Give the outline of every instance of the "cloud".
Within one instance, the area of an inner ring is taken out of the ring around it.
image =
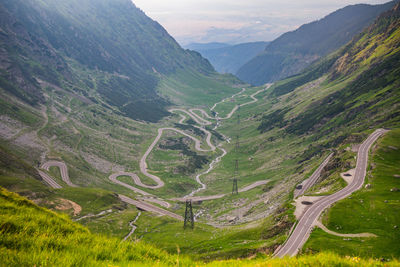
[[[350,4],[355,4],[361,1],[372,4],[385,3],[387,0],[306,0],[234,0],[171,0],[167,1],[161,0],[134,0],[133,2],[148,15],[163,25],[168,31],[173,36],[182,44],[186,44],[192,42],[222,42],[235,43],[251,41],[258,41],[262,40],[266,41],[273,40],[283,33],[295,29],[300,25],[304,24],[323,17],[328,14],[340,8]]]

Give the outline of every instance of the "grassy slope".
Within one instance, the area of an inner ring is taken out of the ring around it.
[[[167,253],[139,241],[135,242],[122,242],[118,239],[92,234],[84,227],[70,221],[67,216],[58,214],[39,207],[23,198],[0,187],[0,258],[3,266],[30,266],[34,265],[47,266],[135,266],[250,266],[256,265],[261,266],[329,266],[333,265],[348,266],[356,266],[360,264],[364,266],[378,266],[383,265],[376,261],[368,261],[357,258],[341,258],[331,254],[322,254],[315,256],[278,260],[263,259],[204,263],[193,261],[189,258]],[[396,266],[399,262],[394,262],[389,265]]]
[[[11,266],[35,265],[46,266],[70,266],[74,265],[83,266],[104,265],[116,263],[122,264],[130,262],[138,265],[149,264],[175,264],[178,257],[169,255],[164,252],[141,242],[136,243],[128,242],[122,243],[118,238],[108,238],[92,234],[85,228],[78,224],[72,223],[67,216],[57,214],[36,206],[31,202],[1,188],[0,202],[1,216],[0,227],[1,231],[0,252],[2,263]]]
[[[294,185],[306,177],[318,164],[327,153],[326,149],[338,146],[334,141],[340,136],[362,131],[366,134],[372,131],[361,125],[342,128],[322,136],[317,134],[294,135],[286,133],[284,128],[276,127],[261,134],[257,129],[263,113],[295,106],[284,117],[288,120],[309,109],[312,103],[327,97],[332,93],[344,88],[355,75],[346,80],[324,81],[318,85],[308,84],[278,98],[271,95],[275,87],[259,95],[260,100],[255,106],[247,106],[239,111],[242,119],[240,127],[241,138],[240,175],[239,188],[256,180],[270,179],[272,184],[277,185],[277,189],[270,192],[264,192],[258,188],[235,197],[207,202],[195,209],[206,209],[207,213],[218,218],[229,213],[233,214],[239,200],[248,204],[255,199],[264,199],[259,205],[249,208],[249,215],[271,210],[270,215],[291,198],[290,192]],[[85,207],[83,212],[98,212],[111,207],[107,197],[114,191],[136,197],[132,192],[108,181],[111,168],[101,171],[83,157],[85,152],[98,156],[108,163],[124,166],[128,170],[137,172],[139,159],[157,134],[155,128],[170,125],[171,121],[167,119],[157,124],[140,124],[114,113],[100,105],[87,106],[64,91],[45,89],[49,96],[48,109],[49,123],[39,132],[39,136],[49,144],[51,157],[59,157],[68,164],[72,181],[85,188],[52,191]],[[161,239],[163,248],[173,251],[178,244],[183,251],[204,256],[220,257],[252,254],[257,250],[272,249],[277,243],[284,241],[285,233],[292,218],[277,218],[277,221],[268,221],[244,232],[240,227],[231,233],[218,233],[219,240],[212,240],[214,230],[204,226],[199,227],[199,232],[185,233],[186,242],[176,238],[176,233],[182,226],[154,216],[144,216],[139,221],[138,236],[156,244]],[[180,84],[179,90],[189,90],[193,105],[201,104],[196,97],[202,95],[201,103],[211,105],[217,96],[222,98],[232,94],[232,88],[219,85],[222,90],[211,95],[215,82],[204,83],[205,77],[179,73],[180,77],[168,80],[172,84],[168,89],[174,89],[174,83]],[[231,192],[231,178],[234,155],[229,153],[215,171],[203,179],[210,188],[201,194]],[[118,223],[125,231],[111,231],[114,236],[122,237],[123,232],[128,232],[127,221],[136,215],[131,210],[124,210]],[[15,152],[32,164],[37,163],[39,152],[25,148]],[[96,231],[103,231],[115,217],[88,221],[89,226]],[[233,138],[237,132],[236,119],[227,122],[219,129]],[[37,111],[27,119],[31,126],[30,131],[41,127],[42,119]],[[19,112],[14,115],[11,111],[15,109],[12,101],[2,103],[9,116],[18,119],[26,116]],[[51,111],[52,104],[60,112],[68,118],[67,122],[58,123],[55,113]],[[6,179],[0,178],[11,187],[17,184],[27,187],[23,180],[17,179],[12,182],[12,175]],[[227,114],[233,103],[227,103],[218,108],[222,114]],[[166,196],[176,196],[176,191],[168,191],[169,182],[162,193]],[[173,205],[176,213],[183,213],[183,204]],[[203,246],[191,247],[189,245],[200,241]],[[105,197],[97,197],[96,191],[104,192]],[[192,85],[189,89],[182,85],[182,81]],[[81,199],[82,195],[91,194],[89,199]],[[231,153],[233,144],[225,146]],[[77,128],[78,134],[71,130],[72,126]],[[284,227],[279,227],[280,219],[284,222]],[[146,227],[154,229],[151,233],[146,231]],[[166,156],[154,154],[162,160]],[[212,248],[208,252],[203,248],[208,246]],[[284,205],[286,215],[290,210]],[[271,238],[268,233],[278,234]],[[94,207],[92,201],[99,201]],[[200,93],[200,89],[210,94]],[[98,97],[93,89],[93,97]],[[71,108],[72,112],[66,112],[67,108]],[[385,122],[378,125],[391,125]],[[396,103],[395,96],[391,104]],[[255,92],[259,88],[252,88]]]
[[[86,225],[93,231],[121,238],[129,232],[129,221],[136,216],[132,209],[123,206],[113,194],[115,192],[135,197],[135,194],[124,188],[108,181],[109,169],[103,171],[96,169],[94,165],[88,162],[84,156],[89,153],[114,164],[125,166],[127,170],[138,172],[137,162],[152,141],[156,133],[155,128],[169,125],[169,121],[154,125],[140,124],[112,113],[105,109],[96,105],[85,105],[68,94],[47,88],[48,100],[47,109],[48,123],[44,125],[44,120],[38,112],[31,118],[11,112],[5,113],[10,117],[19,121],[21,116],[34,121],[31,127],[26,129],[26,133],[39,128],[39,136],[49,147],[50,151],[48,157],[61,159],[68,164],[71,180],[80,186],[79,188],[65,188],[58,190],[50,189],[39,181],[31,179],[22,173],[17,175],[15,170],[2,169],[3,173],[0,177],[0,184],[13,191],[21,193],[49,208],[55,209],[55,204],[59,198],[67,199],[75,202],[82,207],[82,212],[73,219],[92,213],[97,214],[112,207],[113,212],[106,216],[81,220],[82,224]],[[263,238],[262,233],[274,227],[274,223],[269,222],[263,223],[256,228],[244,231],[240,228],[225,230],[217,230],[208,226],[201,226],[193,232],[186,233],[184,241],[176,239],[175,233],[181,230],[182,224],[171,220],[148,214],[142,216],[138,222],[137,236],[168,250],[174,252],[177,244],[182,249],[182,253],[190,253],[197,254],[201,257],[222,258],[245,256],[253,253],[257,250],[266,246],[274,246],[278,239],[282,241],[282,233],[270,240]],[[181,174],[159,173],[168,183],[165,188],[156,192],[167,197],[174,197],[182,195],[198,184],[186,177],[190,187],[182,185]],[[36,165],[40,156],[39,152],[31,153],[29,147],[19,147],[10,142],[2,143],[20,158],[25,160],[27,165]],[[149,156],[149,166],[154,166],[154,170],[167,166],[171,158],[164,164],[156,164],[165,160],[158,150]],[[11,110],[17,109],[24,111],[26,107],[16,103],[11,98],[4,106]],[[58,168],[51,168],[50,173],[62,185]],[[183,214],[185,207],[181,204],[174,204],[174,213]],[[56,112],[61,113],[67,120],[61,123]],[[228,91],[220,95],[221,99],[233,93]],[[203,246],[190,246],[199,241]],[[72,216],[72,210],[65,210],[64,212]],[[216,234],[221,240],[209,238]],[[254,199],[257,188],[250,196]],[[145,228],[158,230],[147,232]],[[79,133],[74,132],[71,128],[75,128]],[[196,210],[204,207],[197,205]],[[207,208],[216,208],[207,204]],[[117,226],[110,228],[110,223]],[[229,247],[233,241],[236,245]],[[178,119],[173,117],[174,123]],[[115,208],[122,208],[121,212]],[[210,250],[203,249],[210,246]],[[8,151],[3,159],[7,158]],[[69,107],[73,112],[68,112]],[[149,180],[143,179],[149,184]],[[56,108],[57,112],[52,109]]]
[[[329,229],[342,233],[358,233],[367,232],[376,234],[379,237],[373,238],[353,238],[349,239],[330,235],[318,229],[313,232],[310,239],[305,246],[305,250],[320,251],[331,251],[344,255],[354,255],[390,258],[400,258],[400,246],[398,240],[400,240],[400,232],[399,228],[400,224],[400,192],[390,192],[394,188],[400,189],[400,178],[396,177],[400,174],[400,130],[397,129],[387,133],[383,139],[378,141],[378,149],[372,153],[372,163],[369,165],[366,183],[372,186],[368,189],[364,188],[354,193],[351,197],[341,201],[331,208],[323,218],[323,221]]]
[[[214,74],[206,76],[200,73],[189,70],[179,70],[169,77],[163,76],[158,86],[158,91],[174,103],[183,106],[206,106],[210,107],[217,101],[240,91],[240,88],[232,88],[232,85],[241,83],[237,78],[232,75],[216,75]]]

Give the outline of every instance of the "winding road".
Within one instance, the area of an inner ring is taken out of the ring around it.
[[[60,170],[62,180],[69,186],[72,187],[77,187],[76,185],[72,183],[70,179],[68,174],[68,170],[66,165],[64,162],[56,161],[47,161],[49,162],[45,162],[41,167],[43,169],[47,171],[49,171],[50,167],[58,167]]]
[[[140,200],[134,200],[126,196],[119,194],[118,197],[124,202],[135,206],[143,210],[155,213],[162,215],[168,216],[175,219],[183,220],[181,216],[164,209],[158,207]],[[70,181],[67,167],[64,162],[54,161],[49,161],[42,165],[42,168],[48,170],[51,166],[55,166],[60,168],[63,180],[71,187],[71,183],[74,187],[78,187]],[[55,182],[53,178],[52,178],[47,174],[39,170],[39,173],[44,180],[53,188],[57,189],[62,188],[60,185]],[[146,199],[144,200],[154,202],[158,204],[163,204],[160,202],[165,202],[168,208],[170,204],[164,201],[160,201],[156,199]],[[103,212],[94,216],[99,216],[104,214],[107,212]],[[92,215],[89,215],[85,217],[92,217]],[[78,220],[82,219],[83,217],[79,219]]]
[[[191,200],[196,202],[199,201],[204,201],[218,199],[225,197],[225,196],[229,194],[222,194],[207,196],[199,196],[193,197],[193,195],[191,194],[182,198],[175,198],[171,200],[179,201],[183,202],[190,199]],[[270,181],[268,180],[262,180],[255,182],[245,187],[238,190],[239,194],[241,192],[245,192],[255,188],[259,186],[267,184]]]
[[[215,118],[210,116],[202,109],[196,108],[187,110],[178,108],[170,109],[169,112],[179,112],[180,118],[179,123],[183,123],[187,119],[186,115],[193,119],[197,123],[202,126],[193,126],[203,131],[206,135],[206,142],[209,148],[208,150],[201,147],[202,142],[197,138],[190,135],[181,130],[174,128],[158,128],[158,134],[152,143],[145,152],[140,161],[140,170],[142,174],[151,179],[157,184],[155,185],[147,185],[141,182],[140,178],[134,173],[123,172],[112,174],[109,178],[110,180],[135,192],[145,195],[152,195],[140,189],[117,180],[120,175],[131,176],[135,184],[144,188],[155,189],[161,188],[166,184],[157,176],[149,173],[148,166],[146,162],[147,158],[159,141],[165,131],[174,131],[187,137],[194,141],[196,150],[202,152],[210,152],[218,149],[223,153],[216,158],[209,164],[209,168],[205,171],[196,175],[196,182],[201,186],[194,190],[186,196],[178,199],[187,199],[194,196],[197,193],[206,189],[206,185],[201,181],[200,177],[212,171],[217,163],[221,161],[223,157],[228,153],[222,146],[222,143],[217,146],[213,145],[211,141],[212,135],[209,131],[203,128],[205,126],[212,125],[212,122],[199,116],[195,111],[200,111],[206,118],[214,120],[225,120],[231,118],[234,113],[241,106],[252,104],[259,100],[254,96],[268,89],[272,85],[268,85],[263,89],[261,89],[251,95],[250,94],[251,101],[235,106],[227,116],[223,118],[218,118],[218,112]],[[239,95],[246,91],[245,87],[239,92],[213,105],[211,110],[215,108],[218,104],[222,103]],[[215,199],[216,196],[210,196],[202,198],[206,199]],[[268,182],[266,181],[260,181],[260,185]],[[224,137],[228,143],[229,142],[229,138]],[[217,125],[214,130],[219,126]]]
[[[378,129],[369,136],[361,145],[358,152],[356,168],[353,181],[343,189],[316,202],[308,209],[300,219],[292,233],[283,246],[276,251],[274,257],[292,256],[296,255],[308,238],[321,213],[327,208],[336,202],[347,197],[362,187],[366,173],[366,169],[368,164],[368,156],[369,150],[373,143],[383,134],[388,131],[382,129]]]
[[[150,173],[146,162],[147,158],[159,141],[165,131],[173,131],[183,135],[194,141],[196,150],[203,152],[211,152],[217,149],[221,150],[222,154],[217,157],[209,164],[209,168],[196,176],[196,180],[201,186],[182,198],[177,198],[172,200],[184,201],[189,198],[194,200],[201,201],[215,199],[224,197],[227,194],[208,196],[192,197],[198,192],[206,189],[206,185],[200,179],[201,176],[206,174],[213,170],[215,166],[228,152],[223,148],[221,143],[217,146],[213,145],[211,141],[212,136],[211,132],[202,127],[209,125],[213,123],[197,115],[194,111],[199,111],[208,118],[219,121],[221,119],[230,119],[240,106],[251,104],[257,101],[256,95],[270,87],[266,87],[249,96],[253,99],[246,103],[240,105],[236,105],[228,115],[223,118],[219,118],[217,112],[215,118],[211,117],[202,109],[191,109],[187,111],[183,109],[171,109],[170,112],[182,112],[190,117],[201,126],[194,126],[203,131],[206,135],[205,140],[209,148],[205,149],[201,147],[202,142],[197,138],[190,135],[181,130],[174,128],[158,128],[158,134],[152,143],[145,152],[140,161],[140,171],[146,176],[154,181],[157,185],[147,185],[143,183],[137,174],[129,172],[118,172],[110,175],[109,178],[111,181],[137,193],[142,195],[141,200],[135,200],[123,195],[118,195],[122,201],[135,206],[143,210],[171,217],[183,221],[182,217],[174,213],[146,202],[152,202],[167,208],[171,206],[168,202],[158,198],[151,194],[145,191],[116,179],[121,176],[129,176],[137,186],[150,189],[158,189],[166,185],[160,178]],[[70,187],[78,187],[69,180],[68,169],[64,162],[52,160],[44,163],[41,168],[48,171],[52,166],[59,167],[62,179]],[[56,181],[45,172],[38,170],[44,181],[54,188],[63,188]],[[244,192],[268,183],[268,180],[258,181],[239,190],[239,192]],[[243,88],[240,92],[233,95],[215,104],[211,110],[213,110],[217,105],[235,97],[243,93],[247,89]],[[183,123],[187,117],[182,114],[179,114],[181,118],[178,123]],[[229,142],[229,138],[225,137],[225,141]]]
[[[314,172],[310,177],[301,184],[302,186],[303,187],[299,190],[295,190],[294,194],[295,198],[296,198],[301,195],[310,188],[314,185],[320,176],[322,169],[326,166],[333,155],[333,153],[331,153],[323,162]]]

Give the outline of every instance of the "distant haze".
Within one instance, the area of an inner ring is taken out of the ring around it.
[[[347,5],[360,3],[379,4],[387,2],[378,0],[344,0],[229,0],[133,0],[136,6],[142,9],[148,16],[162,24],[177,41],[184,45],[195,42],[205,43],[210,42],[238,43],[256,41],[271,41],[283,33],[295,29],[301,25],[323,17],[334,11]]]

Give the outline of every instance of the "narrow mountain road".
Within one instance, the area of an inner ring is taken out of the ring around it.
[[[225,120],[230,119],[237,110],[241,107],[252,104],[256,103],[258,100],[255,96],[268,89],[272,84],[268,84],[265,88],[259,90],[251,95],[250,94],[251,101],[241,104],[237,105],[231,110],[229,114],[228,114],[224,117],[219,117],[217,112],[215,113],[217,113],[215,117],[212,117],[205,111],[203,109],[197,108],[190,109],[188,113],[193,115],[197,117],[196,118],[205,122],[210,126],[211,122],[206,120],[198,115],[195,111],[198,111],[204,116],[208,119],[213,120]],[[214,105],[210,110],[213,111],[217,105],[218,104],[222,103],[229,99],[233,98],[233,97],[238,95],[245,91],[245,87],[241,92],[240,92],[231,97],[227,98],[226,99],[215,104]]]
[[[79,221],[89,218],[98,217],[103,216],[107,214],[112,213],[113,210],[112,209],[108,209],[108,210],[101,211],[100,213],[96,214],[92,214],[90,213],[86,215],[76,219],[73,220],[75,221]]]
[[[241,88],[243,89],[239,92],[235,94],[220,101],[214,104],[214,105],[209,109],[213,111],[216,107],[216,106],[229,100],[232,99],[237,96],[241,94],[247,90],[245,88]]]
[[[182,217],[176,214],[163,209],[143,201],[134,200],[120,194],[119,197],[123,202],[134,205],[140,209],[167,216],[177,219],[181,219]],[[69,186],[74,187],[78,187],[72,183],[69,178],[68,169],[65,163],[57,161],[48,161],[42,165],[42,168],[48,171],[51,166],[55,166],[60,168],[62,178],[65,183]],[[53,178],[52,178],[47,174],[39,170],[39,173],[44,180],[53,188],[57,188],[58,189],[63,187],[55,182]],[[144,199],[145,201],[149,201],[168,207],[171,205],[167,202],[153,198],[151,199]],[[143,191],[143,193],[149,194]],[[137,190],[136,188],[133,189]]]
[[[193,140],[195,144],[195,149],[202,152],[212,152],[218,148],[223,153],[211,162],[208,169],[196,176],[196,181],[202,186],[193,191],[187,196],[181,199],[193,198],[194,194],[202,190],[206,189],[206,185],[200,180],[200,176],[208,173],[213,170],[216,164],[227,154],[226,150],[222,148],[222,143],[216,147],[211,143],[212,133],[203,127],[213,123],[196,114],[193,110],[198,110],[207,117],[213,119],[217,119],[210,117],[203,109],[192,109],[188,111],[181,109],[171,109],[170,112],[182,112],[189,116],[201,126],[194,126],[203,131],[206,135],[206,142],[209,148],[205,149],[201,147],[202,142],[197,138],[190,135],[181,130],[174,128],[158,128],[158,134],[152,143],[145,152],[140,161],[140,169],[143,174],[154,181],[157,185],[145,185],[135,173],[125,172],[120,172],[109,175],[109,179],[113,182],[142,195],[142,200],[134,200],[121,194],[119,197],[123,202],[134,205],[140,209],[168,216],[180,220],[184,220],[181,216],[148,203],[146,202],[152,202],[168,208],[170,207],[170,203],[158,198],[153,195],[133,186],[116,179],[121,176],[130,176],[135,184],[144,188],[153,189],[159,189],[165,185],[163,181],[158,177],[148,172],[148,167],[146,162],[147,158],[161,138],[164,131],[174,131],[187,137]],[[64,162],[54,161],[48,161],[43,164],[42,168],[48,171],[51,166],[59,167],[62,179],[66,184],[72,187],[77,187],[70,180],[67,167]],[[43,179],[53,188],[63,188],[53,180],[50,176],[40,170],[39,172]],[[266,184],[269,181],[258,181],[239,190],[239,192],[244,192],[252,189],[258,186]],[[224,197],[226,194],[198,197],[201,200],[206,200]],[[268,87],[258,91],[250,96],[253,100],[241,105],[247,105],[258,101],[254,96],[268,88]],[[242,88],[242,91],[215,104],[213,108],[217,105],[242,93],[247,89]],[[224,119],[228,119],[236,112],[240,105],[237,105]],[[187,118],[181,113],[179,123],[183,123]],[[230,138],[225,138],[228,143]]]
[[[147,158],[159,141],[165,131],[174,131],[191,139],[195,142],[195,150],[202,152],[208,152],[215,151],[218,147],[223,153],[210,163],[209,168],[196,176],[196,181],[200,184],[200,188],[193,191],[186,197],[192,196],[200,191],[205,190],[206,186],[200,179],[201,176],[210,172],[221,159],[227,154],[226,150],[221,147],[221,144],[217,147],[213,145],[211,141],[212,135],[209,131],[203,128],[205,126],[210,125],[213,123],[197,115],[194,111],[200,111],[205,116],[210,119],[217,119],[211,117],[203,109],[190,109],[189,111],[177,108],[168,110],[171,112],[181,112],[189,116],[197,123],[202,126],[193,126],[203,131],[206,135],[206,142],[210,149],[203,149],[201,146],[202,141],[188,134],[181,130],[174,128],[158,128],[158,134],[152,143],[145,152],[140,161],[140,171],[146,176],[154,181],[157,185],[147,185],[141,182],[140,178],[135,173],[119,173],[113,174],[108,178],[112,181],[143,195],[151,195],[139,189],[117,180],[117,176],[126,175],[132,177],[135,183],[139,186],[151,189],[157,189],[162,187],[166,184],[157,176],[149,173],[148,166],[146,162]],[[224,119],[229,119],[239,107],[257,102],[258,100],[255,96],[270,87],[270,84],[267,87],[256,92],[251,95],[252,100],[243,104],[235,106],[232,110]],[[240,92],[233,95],[213,105],[213,109],[220,103],[227,101],[244,92],[247,89],[243,88]],[[178,123],[183,123],[186,118],[183,114],[179,114],[181,118]]]
[[[204,201],[217,199],[225,197],[225,196],[229,194],[217,194],[219,195],[204,196],[200,196],[194,197],[191,195],[186,196],[182,198],[175,198],[171,200],[179,201],[183,202],[189,199],[193,201]],[[268,180],[262,180],[260,181],[254,182],[254,183],[247,186],[243,188],[238,190],[238,192],[245,192],[255,188],[259,186],[267,184],[270,181]]]
[[[175,219],[182,221],[183,221],[183,217],[167,210],[158,207],[145,202],[144,201],[134,200],[126,196],[119,194],[119,198],[124,202],[135,206],[142,210],[147,211],[158,214],[168,216]]]
[[[135,173],[127,172],[119,172],[113,174],[109,176],[109,179],[113,182],[133,191],[140,194],[144,196],[143,200],[155,203],[167,208],[171,207],[170,203],[167,202],[163,200],[158,199],[153,195],[147,192],[142,190],[123,182],[118,180],[117,178],[121,176],[127,176],[132,178],[135,184],[142,186],[146,188],[149,188],[149,186],[142,183],[140,179]]]
[[[45,182],[51,187],[55,189],[59,189],[63,187],[61,186],[51,177],[46,173],[40,170],[38,170],[39,175],[40,175]]]
[[[214,145],[211,144],[211,137],[207,138],[208,144],[210,148],[209,150],[201,148],[201,141],[198,139],[186,133],[181,130],[173,128],[161,128],[159,129],[158,130],[158,134],[154,141],[153,142],[149,147],[143,156],[140,161],[140,169],[143,174],[156,182],[157,185],[153,186],[143,185],[145,184],[141,183],[139,177],[136,176],[140,184],[136,183],[139,185],[147,188],[156,189],[160,188],[164,186],[164,183],[159,177],[149,173],[148,171],[148,167],[146,162],[147,156],[151,153],[155,146],[159,141],[164,131],[174,131],[187,137],[191,139],[195,142],[195,149],[202,152],[208,152],[213,151],[216,149]],[[207,131],[206,132],[210,135],[212,134]]]
[[[60,170],[62,180],[69,186],[73,187],[77,187],[76,185],[72,183],[70,179],[68,174],[68,170],[66,165],[64,162],[56,161],[47,161],[40,167],[43,169],[47,171],[49,171],[50,167],[58,167]]]
[[[302,183],[302,188],[299,190],[295,190],[294,195],[295,199],[296,198],[301,195],[310,188],[314,185],[320,176],[322,169],[326,166],[333,155],[333,153],[331,153],[323,162],[314,172],[307,180]]]
[[[151,194],[144,191],[128,184],[118,180],[117,178],[121,176],[127,176],[131,177],[136,184],[140,186],[144,185],[145,188],[149,188],[148,185],[145,185],[143,184],[139,178],[135,173],[127,172],[116,172],[118,173],[114,173],[109,176],[109,179],[113,182],[120,185],[144,196],[151,195]]]
[[[300,219],[295,229],[282,247],[275,252],[275,257],[292,256],[296,255],[308,238],[322,211],[338,201],[345,198],[362,187],[366,173],[366,169],[368,164],[368,152],[373,143],[383,134],[388,131],[382,129],[378,129],[367,138],[361,145],[358,152],[356,169],[353,181],[343,189],[316,202],[308,209]]]
[[[182,112],[186,114],[190,117],[197,123],[204,126],[210,125],[213,123],[202,118],[195,113],[190,112],[183,109],[179,109],[175,108],[176,109],[170,109],[169,112]]]
[[[144,200],[143,201],[155,203],[166,208],[170,208],[171,206],[171,204],[166,201],[160,199],[154,196],[147,196],[145,197],[140,197],[140,200]]]

